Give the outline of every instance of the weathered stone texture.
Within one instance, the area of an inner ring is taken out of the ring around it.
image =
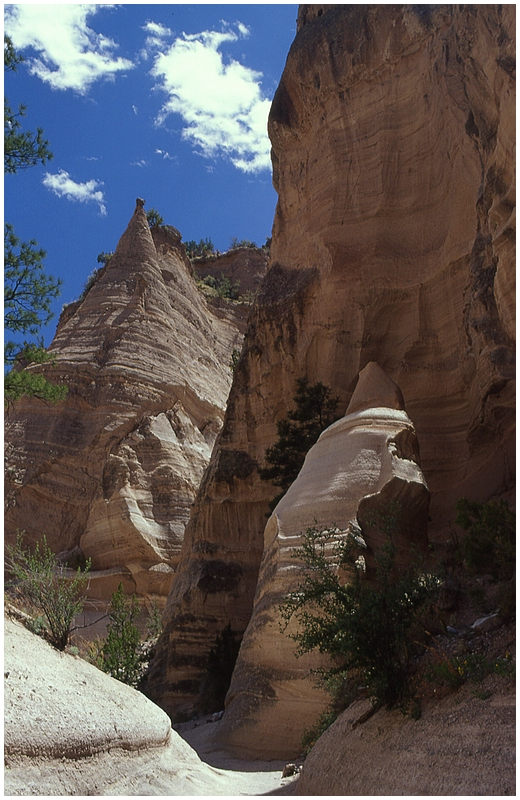
[[[226,703],[226,712],[219,728],[219,739],[239,752],[258,758],[272,758],[277,753],[288,758],[297,755],[304,729],[309,728],[330,700],[325,692],[317,690],[315,677],[309,671],[331,665],[327,658],[314,653],[295,659],[295,642],[288,636],[298,628],[293,619],[284,632],[279,608],[288,592],[296,590],[302,580],[302,562],[296,551],[302,546],[302,533],[308,528],[335,529],[335,537],[339,542],[360,529],[367,546],[361,552],[366,564],[366,579],[373,579],[375,568],[374,557],[386,540],[376,520],[396,504],[399,519],[391,541],[397,546],[401,563],[425,547],[429,499],[429,493],[415,455],[417,451],[413,426],[402,405],[398,389],[375,363],[370,363],[362,372],[346,415],[326,429],[308,453],[299,475],[272,513],[264,531],[264,550],[251,619],[245,633]]]
[[[31,542],[44,536],[55,553],[79,547],[92,561],[91,591],[98,599],[108,599],[121,579],[128,590],[155,596],[164,604],[179,555],[188,515],[220,428],[231,380],[229,365],[232,350],[241,346],[242,337],[233,321],[218,319],[197,289],[178,232],[169,227],[150,230],[144,209],[139,204],[113,255],[84,299],[65,309],[49,351],[56,356],[56,365],[44,367],[46,376],[69,385],[68,399],[54,407],[30,398],[18,401],[8,414],[6,428],[8,470],[6,530],[8,540],[20,529]]]
[[[244,350],[235,374],[222,435],[207,472],[184,541],[180,572],[169,599],[156,693],[171,710],[196,688],[198,669],[215,636],[229,620],[235,629],[244,631],[250,615],[261,556],[267,501],[274,491],[260,482],[256,470],[219,477],[218,463],[226,451],[245,453],[252,463],[263,463],[265,450],[276,438],[276,423],[291,407],[298,376],[328,384],[341,399],[340,411],[346,409],[358,374],[369,361],[376,361],[401,388],[421,446],[421,465],[432,495],[430,537],[444,539],[458,497],[483,500],[512,492],[514,435],[513,355],[514,209],[514,5],[385,6],[379,5],[302,6],[299,28],[274,100],[269,121],[275,186],[279,195],[271,248],[271,263],[250,321]],[[238,587],[206,596],[197,585],[204,560],[216,558],[243,566]]]

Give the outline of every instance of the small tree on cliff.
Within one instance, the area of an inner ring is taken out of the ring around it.
[[[23,538],[20,534],[15,545],[7,547],[7,567],[10,577],[7,585],[7,589],[29,603],[31,608],[43,612],[44,618],[42,631],[45,638],[59,650],[64,650],[74,629],[74,619],[83,609],[84,599],[83,595],[87,584],[91,561],[87,561],[84,569],[78,568],[75,572],[69,571],[59,562],[47,544],[45,536],[41,543],[37,542],[33,550],[23,545]]]
[[[160,226],[164,224],[164,220],[160,213],[154,208],[151,208],[146,214],[147,220],[150,228]]]
[[[302,537],[304,545],[295,553],[302,563],[302,580],[299,586],[290,594],[280,608],[284,630],[293,617],[299,622],[298,631],[289,635],[297,644],[296,656],[316,650],[331,655],[331,669],[321,673],[333,695],[333,703],[325,715],[330,725],[332,711],[337,713],[356,697],[356,688],[362,685],[375,708],[384,705],[417,711],[410,682],[409,660],[418,636],[415,624],[424,611],[439,583],[437,576],[426,573],[417,563],[406,569],[398,568],[396,563],[397,549],[392,540],[400,522],[401,511],[399,505],[393,502],[385,514],[374,514],[374,522],[386,536],[385,544],[376,555],[375,575],[370,579],[365,575],[364,564],[359,555],[366,545],[355,530],[345,536],[332,526],[325,529],[309,528]],[[354,690],[352,696],[344,697],[349,683]]]
[[[271,447],[267,449],[265,454],[266,466],[259,470],[260,478],[282,488],[282,492],[271,501],[270,509],[274,507],[295,480],[303,464],[306,454],[319,437],[322,431],[337,419],[336,410],[340,398],[333,395],[331,389],[320,382],[310,386],[308,378],[298,378],[297,383],[297,390],[294,400],[296,408],[289,411],[286,418],[277,423],[278,441]]]

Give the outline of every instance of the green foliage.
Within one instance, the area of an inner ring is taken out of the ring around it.
[[[19,534],[15,546],[7,546],[7,566],[11,579],[8,586],[36,609],[42,612],[45,618],[45,636],[58,650],[64,650],[69,640],[75,616],[81,613],[84,601],[82,596],[88,580],[88,573],[90,569],[90,560],[84,570],[78,568],[72,577],[61,564],[57,562],[56,557],[49,548],[45,536],[41,543],[36,543],[33,551],[23,545],[23,535]],[[41,622],[36,615],[36,624],[40,628]]]
[[[478,574],[489,574],[498,580],[508,580],[514,577],[516,560],[516,537],[515,514],[504,501],[481,503],[462,499],[457,502],[457,512],[456,523],[466,531],[462,544],[464,559],[468,569]]]
[[[278,441],[271,447],[266,450],[265,457],[267,466],[259,470],[260,479],[268,481],[284,490],[271,503],[272,509],[289,488],[298,475],[309,449],[317,440],[322,431],[337,419],[335,413],[340,398],[332,395],[332,390],[320,382],[310,386],[308,378],[298,378],[297,383],[297,392],[294,398],[296,408],[288,412],[287,418],[277,423]]]
[[[221,273],[217,279],[215,276],[209,275],[206,276],[199,281],[201,288],[207,287],[211,290],[210,294],[224,299],[238,300],[239,296],[240,281],[232,282],[229,277]]]
[[[140,606],[135,593],[130,599],[125,596],[123,584],[120,583],[116,592],[113,593],[108,613],[109,619],[108,634],[102,649],[102,659],[99,666],[113,677],[131,686],[137,686],[142,676],[142,667],[143,657],[140,633],[134,622],[140,612]]]
[[[93,270],[87,278],[84,285],[83,289],[78,299],[81,303],[86,297],[90,290],[96,282],[99,276],[102,272],[104,270],[104,266],[102,266]],[[98,261],[101,259],[98,255]]]
[[[314,650],[329,654],[335,663],[329,674],[340,672],[359,675],[369,696],[375,704],[385,704],[390,707],[410,700],[409,661],[413,627],[438,584],[437,578],[423,573],[416,567],[400,572],[396,566],[397,550],[390,537],[376,557],[376,581],[367,580],[356,556],[360,539],[354,532],[340,538],[336,529],[320,530],[314,527],[308,529],[303,537],[303,545],[297,554],[303,562],[303,581],[296,591],[292,592],[280,609],[286,626],[293,617],[299,622],[299,630],[291,636],[298,644],[297,655]]]
[[[257,247],[256,243],[250,240],[246,239],[240,240],[233,236],[230,243],[230,249],[235,250],[233,249],[246,248],[255,248]]]
[[[343,671],[338,671],[324,676],[320,682],[332,697],[331,702],[321,713],[313,725],[304,731],[301,743],[303,756],[307,755],[320,737],[337,718],[357,697],[357,676]]]
[[[217,296],[226,299],[238,300],[240,283],[240,281],[233,282],[226,276],[222,274],[218,280],[217,279],[216,292]]]
[[[105,266],[115,253],[111,252],[106,252],[104,251],[97,255],[97,262]]]
[[[233,349],[229,366],[232,372],[234,372],[238,364],[240,356],[240,351],[237,349]]]
[[[146,215],[148,223],[150,228],[160,226],[164,224],[164,220],[163,218],[156,209],[152,207],[151,209],[147,211]]]
[[[57,385],[45,379],[43,375],[13,369],[4,376],[4,402],[7,407],[13,402],[24,396],[33,397],[46,402],[53,403],[61,402],[67,396],[68,388],[63,385]],[[52,362],[51,358],[42,347],[38,352],[38,357],[41,357]],[[38,361],[33,357],[32,362]]]
[[[302,756],[307,756],[318,740],[322,735],[338,717],[338,713],[332,707],[327,707],[320,714],[314,725],[304,731],[301,742],[302,752]]]
[[[13,174],[20,170],[24,170],[40,163],[44,164],[54,156],[49,149],[49,142],[43,138],[43,130],[38,127],[36,133],[22,130],[20,118],[25,116],[26,106],[20,105],[15,113],[10,105],[8,99],[4,96],[4,172]],[[16,72],[17,65],[24,59],[16,53],[11,40],[8,36],[4,36],[4,71]]]
[[[51,301],[59,295],[61,282],[45,274],[42,263],[46,253],[37,247],[36,241],[23,242],[15,236],[13,226],[6,223],[4,229],[4,323],[7,330],[18,334],[36,336],[40,328],[52,318]],[[20,346],[9,340],[4,345],[4,362],[14,367],[4,378],[4,401],[7,406],[24,395],[32,396],[46,401],[57,402],[66,395],[66,388],[53,385],[42,376],[20,371],[22,367],[32,363],[43,363],[52,359],[46,354],[42,341],[31,342],[25,341]],[[52,156],[40,127],[35,134],[21,129],[19,118],[25,114],[25,107],[21,105],[16,113],[10,106],[8,100],[4,97],[4,172],[12,174],[40,163],[46,163]],[[24,60],[16,52],[9,37],[4,35],[4,70],[15,72],[18,64]]]
[[[185,243],[186,253],[190,259],[199,258],[204,258],[214,253],[215,249],[213,243],[210,238],[201,239],[198,243],[194,240],[190,240]]]
[[[23,242],[16,236],[12,225],[6,223],[4,229],[4,257],[5,261],[4,286],[4,300],[5,308],[4,317],[5,327],[13,332],[36,335],[41,326],[46,324],[52,318],[51,301],[59,296],[62,281],[46,275],[43,269],[43,260],[46,254],[44,250],[38,249],[36,241]]]
[[[494,659],[490,659],[480,653],[468,653],[462,656],[444,657],[430,664],[425,672],[425,676],[427,680],[437,685],[457,689],[468,681],[479,683],[490,674],[494,674],[513,679],[515,675],[515,665],[509,652],[505,656]]]
[[[123,584],[119,583],[118,589],[113,593],[108,613],[109,619],[107,638],[103,641],[97,641],[90,646],[89,660],[101,669],[120,681],[137,688],[145,675],[147,664],[152,656],[155,644],[162,630],[161,615],[156,604],[153,604],[147,620],[147,637],[143,642],[135,621],[142,610],[135,594],[130,597],[125,596]]]
[[[207,659],[205,676],[201,684],[200,705],[202,713],[210,713],[222,710],[225,703],[225,699],[231,680],[240,647],[240,641],[237,634],[232,629],[229,623],[216,638],[215,642],[208,655]]]

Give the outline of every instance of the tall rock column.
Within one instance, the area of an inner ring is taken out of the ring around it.
[[[198,291],[178,231],[168,226],[151,229],[140,201],[114,253],[84,298],[64,309],[50,350],[57,363],[40,367],[48,378],[68,385],[68,398],[54,407],[32,398],[21,398],[8,413],[6,426],[7,480],[6,540],[11,541],[18,530],[25,530],[26,541],[35,542],[45,536],[51,549],[66,558],[92,558],[90,599],[107,600],[122,579],[126,590],[153,597],[163,606],[179,556],[189,512],[223,418],[231,377],[229,366],[232,350],[241,346],[242,335],[231,321],[218,319]]]
[[[398,510],[398,520],[392,538],[402,564],[426,549],[429,494],[418,461],[418,448],[413,425],[404,408],[400,390],[373,361],[362,371],[346,415],[326,429],[309,452],[299,475],[274,510],[265,528],[263,555],[251,619],[245,633],[226,703],[226,710],[218,731],[218,740],[245,756],[259,758],[290,758],[299,755],[303,731],[310,727],[331,698],[316,687],[316,677],[309,671],[330,665],[329,659],[314,652],[296,660],[294,641],[288,637],[298,629],[293,622],[283,631],[280,603],[303,582],[302,563],[296,551],[302,546],[302,534],[310,527],[335,530],[338,541],[358,530],[368,546],[363,551],[369,580],[374,574],[374,558],[385,542],[385,536],[373,521]]]

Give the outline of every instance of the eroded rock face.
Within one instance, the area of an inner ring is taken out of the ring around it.
[[[346,410],[359,370],[373,360],[400,386],[421,445],[421,465],[432,495],[430,537],[443,540],[460,496],[483,500],[512,491],[514,438],[513,349],[514,268],[513,195],[515,123],[514,64],[515,11],[513,6],[338,5],[301,7],[299,26],[270,114],[274,183],[279,195],[271,248],[271,264],[250,319],[245,348],[235,373],[222,435],[207,472],[186,533],[179,574],[168,602],[167,626],[154,679],[158,696],[168,709],[194,698],[201,666],[216,634],[230,621],[235,630],[244,631],[253,607],[268,500],[275,492],[259,480],[255,464],[263,464],[265,449],[276,441],[276,421],[285,417],[295,393],[296,378],[304,376],[332,387]],[[207,595],[197,586],[202,571],[215,559],[243,570],[235,587]]]
[[[250,293],[257,294],[268,267],[268,254],[264,249],[253,247],[243,247],[234,249],[215,257],[209,257],[205,259],[196,259],[193,264],[195,273],[202,278],[208,276],[218,279],[223,275],[229,278],[233,284],[238,284],[238,291],[240,295]]]
[[[515,794],[516,778],[515,692],[512,684],[510,689],[503,687],[485,703],[475,703],[474,688],[467,687],[453,697],[425,705],[419,721],[404,716],[399,710],[382,709],[362,724],[355,725],[370,708],[369,701],[358,701],[346,710],[318,741],[306,759],[302,774],[293,793],[298,796],[471,796],[475,795],[506,796]]]
[[[233,348],[240,348],[242,336],[231,320],[218,319],[198,292],[177,230],[167,227],[150,230],[143,207],[139,204],[114,254],[82,302],[66,307],[50,350],[57,358],[55,366],[45,366],[45,374],[51,379],[65,382],[69,388],[67,399],[55,407],[33,399],[21,399],[8,414],[6,429],[8,468],[6,531],[8,540],[20,529],[31,542],[46,536],[49,545],[56,553],[80,548],[85,557],[92,559],[91,597],[107,600],[121,579],[127,590],[154,597],[164,604],[179,555],[191,506],[220,428],[231,379],[229,364]]]
[[[399,391],[376,364],[371,363],[363,370],[346,415],[326,429],[309,452],[298,477],[276,507],[265,528],[264,551],[251,619],[245,633],[226,703],[226,711],[219,729],[219,739],[240,752],[256,758],[273,757],[277,753],[288,758],[298,756],[303,729],[309,728],[330,700],[329,696],[315,687],[316,679],[309,671],[330,665],[325,657],[313,653],[295,659],[295,642],[288,636],[298,628],[293,621],[283,633],[279,608],[289,591],[296,590],[302,581],[302,563],[296,552],[302,545],[302,535],[308,527],[337,528],[336,537],[340,541],[359,528],[368,548],[364,553],[368,580],[375,572],[374,556],[385,542],[385,534],[372,520],[374,513],[387,514],[397,503],[402,517],[392,539],[402,559],[411,558],[412,551],[425,550],[429,495],[417,458],[418,450],[413,426],[400,401]]]
[[[248,792],[248,774],[225,773],[202,762],[195,751],[173,730],[166,714],[137,691],[105,674],[79,657],[58,651],[15,621],[6,618],[4,626],[4,702],[5,722],[4,735],[5,755],[4,790],[6,796],[211,796],[222,795],[239,796]],[[275,787],[278,782],[272,776],[263,789],[257,784],[261,793]]]

